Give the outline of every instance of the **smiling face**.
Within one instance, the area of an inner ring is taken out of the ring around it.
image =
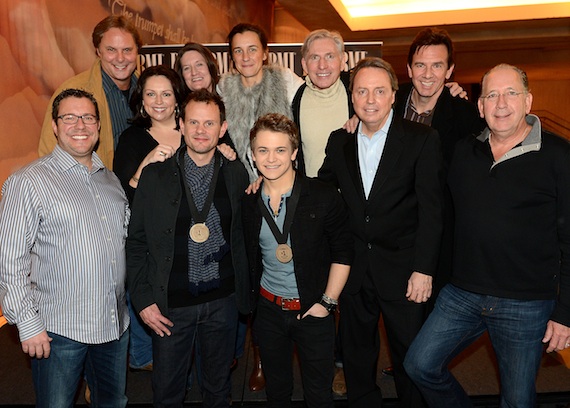
[[[359,70],[354,77],[353,82],[352,100],[355,112],[362,122],[364,133],[370,136],[381,128],[385,123],[388,117],[395,99],[395,92],[392,87],[388,73],[384,69],[372,67],[366,67]]]
[[[161,75],[156,75],[147,78],[142,91],[142,100],[143,108],[151,119],[151,122],[164,122],[173,121],[175,112],[176,102],[174,91],[170,80]]]
[[[285,133],[265,129],[257,132],[252,147],[252,157],[258,170],[262,175],[264,179],[274,181],[294,173],[293,163],[296,158],[298,149],[293,149],[289,136]]]
[[[118,28],[111,28],[103,34],[99,46],[96,51],[97,54],[101,60],[101,68],[115,83],[121,90],[129,89],[131,77],[136,68],[138,52],[136,44],[132,35],[128,32]]]
[[[412,60],[412,64],[407,66],[408,74],[411,79],[415,89],[422,98],[438,98],[442,91],[446,80],[450,78],[455,65],[448,67],[448,50],[444,44],[424,46],[420,47],[413,56]]]
[[[186,105],[185,112],[185,120],[180,119],[180,129],[183,134],[189,156],[193,159],[196,164],[200,166],[209,163],[215,152],[218,141],[224,134],[227,128],[227,122],[221,122],[219,107],[214,103],[210,103],[191,101]]]
[[[326,89],[332,86],[339,78],[345,58],[339,51],[338,47],[332,39],[328,38],[321,38],[313,41],[301,61],[303,68],[309,77],[314,86],[320,89]]]
[[[520,75],[512,68],[505,67],[492,70],[483,80],[482,95],[486,96],[492,93],[498,94],[494,101],[487,98],[479,98],[478,105],[481,117],[485,119],[490,129],[494,135],[505,138],[522,134],[527,126],[525,116],[530,113],[532,102],[532,94],[525,91]],[[510,97],[507,93],[511,93]]]
[[[180,64],[183,77],[187,86],[192,92],[200,89],[206,89],[212,92],[213,88],[212,79],[209,71],[207,62],[203,55],[193,49],[184,53],[180,59]]]
[[[247,83],[253,84],[261,82],[263,74],[262,68],[264,62],[267,58],[267,50],[264,49],[257,33],[250,31],[236,34],[233,38],[231,44],[231,48],[232,56],[236,70],[240,73]]]
[[[99,138],[99,121],[90,125],[86,125],[80,117],[75,124],[65,124],[61,118],[57,118],[56,120],[52,120],[52,128],[57,138],[58,145],[80,163],[91,169],[91,156],[95,146]],[[60,101],[58,112],[58,116],[70,114],[78,116],[89,114],[95,116],[96,112],[94,104],[87,98],[68,97]]]

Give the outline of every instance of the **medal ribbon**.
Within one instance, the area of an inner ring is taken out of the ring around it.
[[[213,202],[214,195],[218,176],[220,167],[220,159],[218,154],[214,154],[214,171],[212,179],[209,186],[208,194],[201,211],[198,210],[186,181],[183,162],[185,159],[184,150],[182,150],[182,163],[179,162],[179,167],[182,172],[183,177],[182,177],[188,203],[191,215],[196,224],[201,223],[205,223],[211,206]]]
[[[261,193],[259,194],[258,205],[261,211],[263,217],[267,222],[270,229],[278,244],[286,244],[299,199],[300,195],[300,190],[297,182],[294,182],[291,195],[286,203],[286,213],[283,228],[283,232],[280,231],[273,217],[264,203],[261,196]]]

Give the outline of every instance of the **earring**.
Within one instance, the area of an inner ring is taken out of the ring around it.
[[[179,108],[178,103],[175,107],[175,118],[179,118],[180,111]]]
[[[144,108],[144,105],[141,105],[140,110],[140,115],[144,118],[148,117],[147,116],[147,114]]]

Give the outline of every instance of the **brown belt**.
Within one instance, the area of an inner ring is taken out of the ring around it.
[[[300,298],[285,298],[278,296],[274,295],[262,287],[260,287],[260,293],[263,297],[271,302],[276,304],[282,308],[282,310],[295,311],[301,309]]]

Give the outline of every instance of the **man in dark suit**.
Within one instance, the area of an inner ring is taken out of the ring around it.
[[[401,86],[399,90],[394,108],[396,114],[409,120],[425,124],[437,130],[439,134],[445,164],[450,162],[454,146],[457,141],[467,136],[478,136],[485,127],[485,123],[480,117],[475,104],[461,97],[454,97],[445,83],[450,79],[455,68],[453,53],[453,43],[449,35],[445,30],[437,28],[425,28],[418,33],[410,46],[407,64],[407,69],[411,82]]]
[[[432,276],[436,267],[442,228],[442,162],[438,135],[436,131],[426,126],[401,119],[394,114],[392,107],[398,87],[396,76],[390,64],[379,58],[367,58],[360,61],[352,73],[350,89],[355,111],[361,121],[355,133],[340,129],[331,134],[326,150],[325,160],[318,177],[334,184],[339,188],[348,208],[350,217],[349,224],[355,240],[355,257],[350,276],[340,301],[341,311],[340,328],[349,403],[351,407],[379,407],[383,403],[380,389],[376,384],[377,361],[379,352],[378,320],[382,314],[388,337],[394,369],[397,392],[403,407],[423,407],[421,397],[405,373],[402,364],[408,347],[423,323],[425,312],[425,303],[431,296]]]
[[[445,30],[437,28],[425,28],[416,35],[409,48],[407,68],[411,83],[403,84],[399,89],[394,107],[395,115],[409,120],[427,125],[437,130],[440,138],[444,167],[447,171],[456,142],[466,137],[475,137],[481,133],[485,127],[485,121],[480,117],[475,104],[460,97],[454,97],[445,83],[452,75],[455,68],[453,45],[452,39]],[[449,282],[452,266],[453,238],[453,208],[450,194],[446,188],[445,192],[444,229],[437,270],[434,277],[433,294],[430,309],[441,288]]]

